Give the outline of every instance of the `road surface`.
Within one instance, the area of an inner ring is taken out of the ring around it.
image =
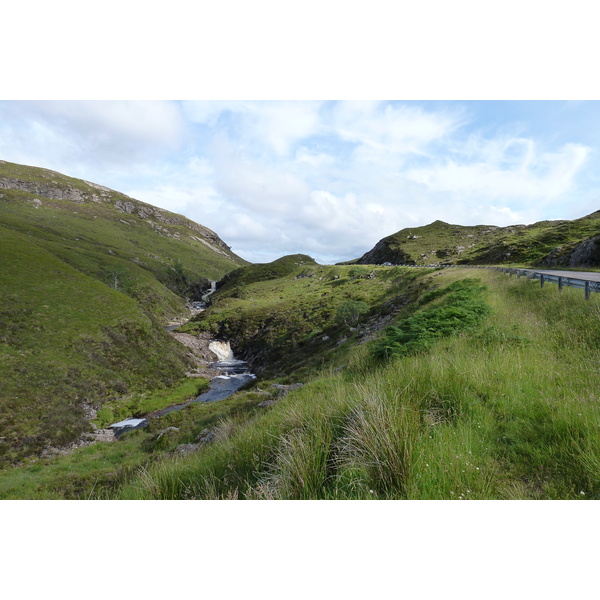
[[[563,277],[568,277],[578,279],[600,282],[600,273],[596,272],[571,271],[553,270],[527,269],[523,269],[519,268],[519,270],[533,273],[533,272]]]

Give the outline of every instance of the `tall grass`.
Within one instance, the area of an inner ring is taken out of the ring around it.
[[[578,290],[564,290],[561,295],[549,286],[541,289],[531,282],[518,281],[493,272],[480,273],[489,290],[483,297],[491,312],[472,326],[435,341],[423,352],[403,355],[378,364],[364,346],[358,348],[344,371],[321,374],[303,388],[288,395],[265,414],[257,414],[249,421],[226,427],[227,431],[215,445],[183,460],[165,462],[149,468],[121,492],[124,497],[184,498],[361,499],[575,499],[600,498],[600,396],[597,391],[597,370],[600,358],[599,298],[586,301]],[[462,274],[458,271],[438,276],[439,283],[447,285]],[[424,310],[443,300],[443,293],[423,304]]]

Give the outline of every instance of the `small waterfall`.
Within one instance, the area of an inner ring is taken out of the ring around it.
[[[215,281],[211,281],[211,286],[209,290],[209,291],[202,295],[202,299],[201,297],[202,302],[206,303],[209,296],[213,294],[216,290],[216,286],[217,282]]]
[[[208,345],[209,350],[214,353],[217,357],[218,361],[229,361],[234,360],[234,356],[230,346],[230,342],[214,341]]]
[[[247,363],[242,360],[235,359],[229,342],[218,341],[214,341],[209,344],[209,350],[217,356],[219,360],[211,364],[212,368],[220,371],[222,373],[212,379],[210,385],[209,390],[199,395],[197,398],[182,405],[175,405],[167,408],[155,413],[156,418],[162,416],[171,412],[178,411],[192,403],[200,403],[213,402],[225,399],[249,382],[255,379],[255,375],[249,372]]]
[[[175,411],[179,411],[192,403],[207,402],[213,402],[225,399],[235,392],[244,385],[257,377],[250,372],[247,362],[235,358],[229,342],[215,340],[209,343],[208,349],[215,354],[217,361],[211,364],[211,368],[217,370],[221,373],[212,379],[208,391],[201,394],[196,398],[185,403],[168,407],[149,414],[144,418],[129,418],[109,426],[117,438],[124,433],[147,426],[150,419],[158,418]],[[202,304],[209,296],[216,291],[216,281],[211,281],[211,289],[202,296]],[[178,325],[167,327],[171,330],[179,326]]]
[[[215,354],[218,360],[211,365],[212,368],[219,370],[227,377],[232,375],[239,376],[243,374],[249,374],[249,370],[247,362],[242,360],[236,359],[230,347],[230,342],[214,341],[209,344],[209,350]]]

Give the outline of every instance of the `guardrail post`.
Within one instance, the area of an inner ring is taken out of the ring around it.
[[[585,296],[586,300],[589,300],[590,296],[590,282],[586,280],[585,283]]]
[[[542,289],[544,285],[544,274],[540,274],[540,282]]]
[[[562,278],[563,280],[562,276],[558,276],[558,290],[562,292],[563,285]]]

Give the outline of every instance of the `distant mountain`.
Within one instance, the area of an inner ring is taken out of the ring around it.
[[[184,376],[189,367],[187,351],[163,331],[166,319],[182,312],[187,299],[198,297],[211,281],[220,279],[227,273],[249,263],[234,254],[215,232],[186,218],[139,201],[105,187],[43,169],[0,161],[0,460],[16,461],[51,444],[69,443],[88,427],[91,416],[107,399],[167,386]]]
[[[575,220],[544,221],[529,225],[517,225],[502,227],[488,225],[470,226],[453,225],[438,220],[426,226],[407,228],[380,240],[375,247],[353,262],[359,264],[381,264],[385,263],[422,265],[433,264],[516,264],[555,267],[586,267],[591,268],[600,266],[600,210]]]

